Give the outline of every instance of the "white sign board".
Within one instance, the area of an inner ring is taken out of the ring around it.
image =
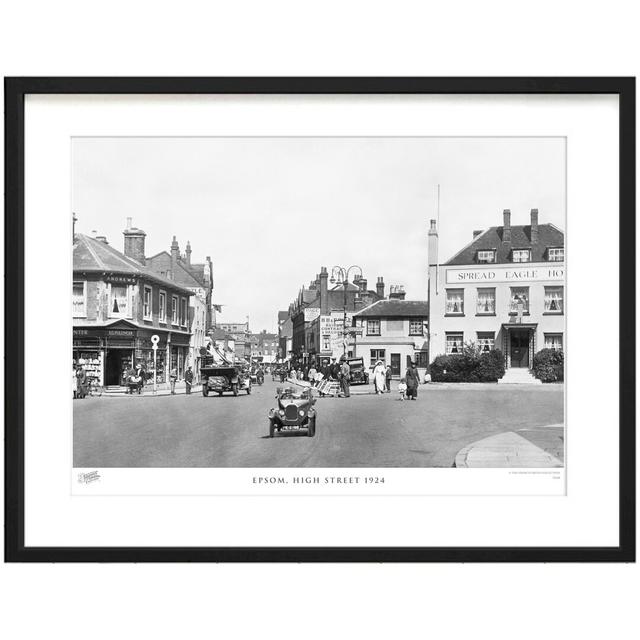
[[[484,284],[499,283],[546,282],[562,282],[565,278],[565,271],[564,264],[552,265],[519,266],[484,268],[468,268],[446,269],[446,284],[475,284],[480,286]]]
[[[316,319],[320,316],[320,308],[305,308],[304,311],[304,322],[310,322]]]

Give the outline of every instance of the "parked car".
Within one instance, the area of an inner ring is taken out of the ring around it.
[[[295,391],[291,388],[278,388],[276,393],[277,407],[269,410],[269,436],[273,438],[276,432],[306,430],[308,437],[315,437],[317,412],[314,408],[315,400],[310,389],[305,389],[301,391]]]
[[[369,384],[369,374],[365,367],[364,360],[363,358],[348,358],[347,361],[350,368],[350,385],[361,384]]]

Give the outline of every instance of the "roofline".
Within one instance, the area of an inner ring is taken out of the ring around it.
[[[460,250],[446,261],[439,264],[448,264],[453,260],[459,255],[465,251],[477,241],[484,235],[490,231],[494,226],[490,226],[477,236],[476,236]],[[429,266],[435,266],[430,264]],[[494,227],[497,228],[499,227]]]
[[[166,287],[176,290],[180,293],[191,295],[195,294],[185,287],[170,280],[166,280],[152,272],[148,273],[147,272],[133,273],[122,269],[112,268],[73,268],[73,274],[85,273],[100,274],[105,275],[109,273],[126,275],[130,277],[142,279],[146,278]]]
[[[378,300],[365,307],[352,315],[354,316],[354,317],[373,307],[374,306],[379,303],[384,301],[386,300]]]

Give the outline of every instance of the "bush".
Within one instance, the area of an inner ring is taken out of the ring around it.
[[[482,352],[473,345],[469,344],[464,347],[461,354],[445,355],[437,356],[430,366],[432,381],[437,382],[496,382],[505,374],[504,357],[500,349],[487,352]]]
[[[533,374],[543,382],[560,382],[564,380],[564,355],[562,351],[558,351],[551,349],[543,349],[534,355],[533,364]]]

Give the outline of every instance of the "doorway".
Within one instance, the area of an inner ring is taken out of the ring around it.
[[[511,367],[522,368],[529,368],[529,331],[516,331],[512,330],[510,333],[510,343]]]
[[[125,364],[122,357],[123,351],[116,349],[110,349],[107,353],[105,371],[105,386],[121,385],[122,374]]]
[[[401,354],[397,353],[390,353],[390,363],[393,377],[400,377],[401,373]]]

